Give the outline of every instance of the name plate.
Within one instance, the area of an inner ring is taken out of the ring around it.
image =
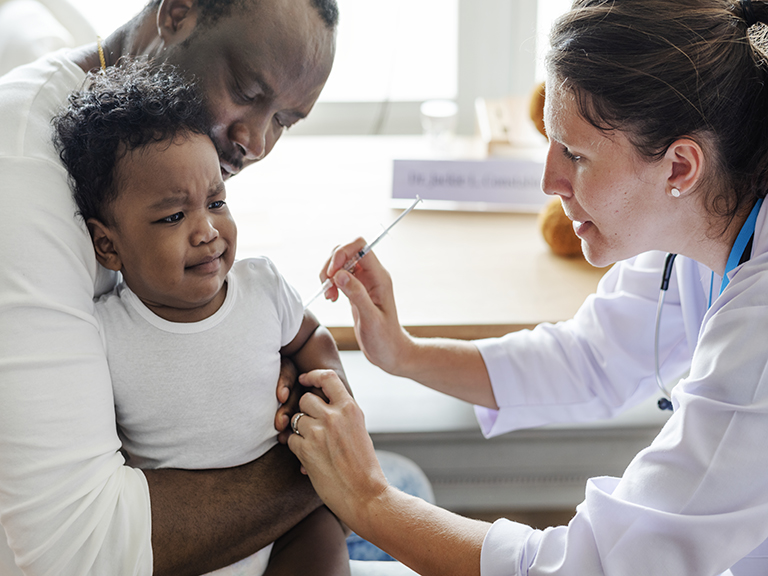
[[[504,211],[538,213],[549,198],[541,189],[541,180],[544,166],[543,162],[533,160],[505,159],[480,160],[394,160],[392,198],[398,200],[413,199],[417,194],[423,199],[433,201],[428,206],[439,209]]]

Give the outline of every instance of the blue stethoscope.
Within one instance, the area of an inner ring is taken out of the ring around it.
[[[737,237],[728,258],[719,293],[721,295],[729,282],[728,274],[735,268],[750,259],[753,244],[756,220],[763,201],[761,197],[755,204]],[[673,410],[671,399],[671,393],[666,387],[661,378],[659,364],[659,340],[661,313],[669,283],[676,254],[669,253],[666,258],[664,266],[656,315],[654,345],[655,376],[658,387],[664,395],[658,402],[658,407],[663,410]],[[709,307],[712,303],[712,286],[715,272],[712,272],[710,286]]]

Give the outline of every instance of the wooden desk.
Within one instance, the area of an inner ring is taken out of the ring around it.
[[[553,255],[539,234],[535,215],[523,214],[432,211],[419,208],[407,217],[376,248],[377,255],[392,274],[401,322],[415,334],[471,338],[499,335],[545,321],[557,321],[571,317],[588,294],[592,293],[605,270],[594,269],[582,259],[568,260]],[[400,213],[391,202],[392,164],[393,158],[429,158],[432,153],[423,137],[316,137],[287,135],[282,139],[268,158],[229,181],[229,205],[239,225],[239,258],[266,254],[306,299],[319,289],[318,273],[333,247],[361,235],[371,240]],[[319,298],[310,309],[331,329],[342,349],[355,348],[350,309],[343,299],[334,305]],[[465,157],[478,154],[471,140],[460,141]]]

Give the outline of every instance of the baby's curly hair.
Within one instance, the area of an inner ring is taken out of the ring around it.
[[[118,184],[115,180],[115,168],[119,160],[127,153],[153,142],[169,141],[188,134],[210,134],[210,120],[200,92],[169,65],[152,65],[145,59],[123,60],[119,65],[89,75],[85,88],[70,95],[67,107],[53,119],[55,147],[68,171],[78,211],[84,220],[94,218],[106,224],[113,224],[108,207],[118,196]]]

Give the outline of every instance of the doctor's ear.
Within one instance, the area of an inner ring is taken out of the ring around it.
[[[671,169],[667,184],[667,193],[676,198],[683,196],[688,192],[694,189],[703,175],[705,160],[704,152],[699,143],[689,138],[681,138],[672,143],[665,154],[665,160],[671,161]]]
[[[197,3],[193,0],[162,0],[157,10],[157,31],[164,44],[168,46],[181,43],[189,37],[196,25],[198,12]]]
[[[89,218],[86,223],[91,236],[97,260],[101,265],[108,269],[115,271],[121,271],[122,264],[113,239],[114,231],[110,228],[95,218]]]

